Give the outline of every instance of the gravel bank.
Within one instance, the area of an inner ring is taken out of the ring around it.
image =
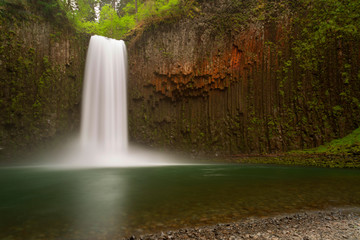
[[[176,239],[217,239],[226,240],[249,239],[256,239],[260,240],[265,239],[277,240],[279,239],[314,240],[324,239],[328,240],[349,239],[360,239],[360,208],[348,208],[346,209],[335,209],[326,211],[306,212],[296,214],[284,215],[266,218],[250,218],[242,221],[226,224],[220,224],[195,228],[178,229],[180,230],[137,236],[132,236],[126,239],[131,240]]]

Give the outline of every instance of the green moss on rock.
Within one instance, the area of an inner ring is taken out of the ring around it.
[[[23,153],[35,148],[59,135],[72,131],[76,131],[79,119],[79,106],[86,49],[89,37],[85,35],[79,35],[64,22],[63,27],[57,24],[49,18],[39,13],[39,9],[31,5],[31,1],[22,1],[25,5],[5,5],[6,9],[20,7],[27,17],[23,19],[10,11],[0,15],[1,26],[0,31],[0,144],[0,155],[10,157],[17,153]],[[55,42],[52,36],[58,36]]]

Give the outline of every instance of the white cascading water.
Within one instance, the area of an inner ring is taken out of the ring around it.
[[[143,166],[166,165],[171,165],[176,164],[169,162],[169,156],[142,150],[137,148],[135,152],[128,150],[127,98],[127,55],[125,41],[112,39],[100,36],[92,36],[90,42],[87,55],[83,90],[81,128],[81,141],[82,150],[80,155],[72,154],[75,158],[71,158],[71,166],[83,166],[87,167],[92,166]]]
[[[92,36],[90,42],[87,57],[84,81],[82,110],[81,129],[81,143],[84,148],[99,152],[110,154],[124,153],[128,147],[127,104],[126,90],[127,74],[127,55],[125,43],[121,40],[110,39],[102,36]]]

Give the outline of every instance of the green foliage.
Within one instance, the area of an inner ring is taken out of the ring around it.
[[[81,30],[91,34],[96,34],[117,39],[121,38],[131,30],[137,27],[141,27],[155,24],[168,19],[175,19],[182,16],[193,16],[195,12],[199,11],[196,7],[196,2],[193,0],[153,0],[141,1],[137,0],[137,10],[135,7],[135,0],[122,1],[117,5],[117,11],[114,7],[115,3],[112,1],[100,0],[102,1],[90,0],[77,0],[75,4],[76,7],[69,6],[69,0],[60,0],[62,8],[67,12],[67,16],[79,30]],[[98,19],[96,19],[95,10],[98,2],[100,9]]]
[[[254,15],[257,20],[262,21],[276,20],[277,16],[284,12],[288,9],[288,2],[286,1],[281,0],[276,1],[268,0],[257,0],[255,6],[253,6],[252,11]]]
[[[12,19],[13,18],[26,19],[32,16],[31,12],[43,17],[48,20],[58,25],[63,26],[69,22],[66,17],[66,13],[60,7],[58,0],[0,0],[0,16]]]
[[[302,27],[300,34],[300,38],[295,43],[293,49],[296,53],[296,57],[300,62],[301,66],[305,69],[310,70],[315,70],[318,68],[322,61],[327,48],[336,41],[340,41],[344,39],[357,39],[360,35],[360,1],[348,0],[341,1],[339,0],[321,0],[313,1],[303,0],[298,2],[301,7],[297,7],[303,11],[299,14],[307,17],[296,18],[294,24]]]
[[[287,41],[291,43],[289,53],[279,53],[276,46],[272,46],[280,57],[281,68],[277,71],[279,100],[279,112],[281,116],[279,124],[284,133],[289,131],[288,125],[294,128],[294,134],[287,136],[283,134],[282,139],[288,139],[290,144],[295,141],[302,148],[316,147],[330,139],[339,138],[344,132],[359,126],[360,121],[358,117],[360,113],[358,94],[359,90],[359,69],[357,60],[360,37],[360,2],[355,0],[307,0],[291,1],[287,0],[269,1],[259,1],[255,10],[260,13],[260,9],[265,9],[269,4],[273,4],[275,9],[280,9],[284,3],[289,12],[285,13],[290,24],[282,29],[287,36]],[[272,19],[277,14],[273,15],[269,12],[277,13],[275,10],[264,10],[264,20]],[[275,43],[279,47],[281,51],[281,44]]]
[[[130,16],[126,15],[121,18],[119,18],[114,8],[113,8],[109,5],[105,5],[102,9],[100,13],[100,19],[97,26],[97,32],[96,34],[105,36],[113,38],[118,38],[127,32],[129,28],[134,27],[135,23],[134,19],[128,17]]]
[[[336,139],[324,145],[322,145],[316,148],[303,151],[303,152],[308,153],[326,153],[337,154],[356,155],[360,155],[360,128],[358,128],[351,133],[343,138],[339,139]]]

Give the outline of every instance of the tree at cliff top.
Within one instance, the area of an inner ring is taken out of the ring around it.
[[[65,12],[60,8],[58,0],[0,0],[0,17],[9,18],[7,19],[15,18],[19,18],[28,19],[34,12],[40,16],[44,17],[48,20],[55,24],[60,24],[63,26],[68,23]]]
[[[138,25],[143,25],[150,22],[157,22],[169,18],[175,18],[182,15],[187,9],[188,3],[190,2],[194,3],[194,0],[127,0],[122,1],[110,0],[59,0],[63,8],[67,13],[68,17],[78,29],[91,34],[95,34],[118,39],[122,38],[127,33]]]

